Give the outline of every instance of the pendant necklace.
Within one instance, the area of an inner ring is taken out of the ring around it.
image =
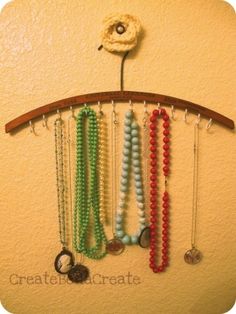
[[[138,238],[143,229],[146,227],[146,222],[144,206],[144,198],[142,178],[141,171],[140,150],[139,129],[138,125],[134,118],[133,110],[129,110],[125,115],[124,128],[124,142],[123,149],[122,170],[120,184],[120,198],[116,215],[116,236],[121,239],[123,243],[127,245],[134,244],[138,244]],[[135,187],[137,207],[138,209],[139,225],[138,229],[136,233],[132,235],[128,235],[125,231],[123,226],[124,224],[124,210],[126,206],[128,191],[129,187],[130,169],[132,165],[134,175]]]
[[[195,122],[194,129],[194,156],[193,177],[193,187],[192,208],[192,223],[191,240],[191,244],[192,248],[185,253],[184,258],[185,262],[189,264],[196,264],[200,262],[202,258],[202,254],[196,247],[196,231],[197,209],[197,202],[198,180],[198,164],[199,142],[199,119]]]
[[[167,178],[169,174],[169,117],[164,108],[159,110],[154,110],[150,118],[150,167],[151,165],[150,172],[150,231],[150,262],[149,266],[150,266],[154,273],[159,273],[165,270],[168,265],[168,236],[169,224],[168,220],[169,208],[169,195],[167,191]],[[157,177],[157,165],[158,167],[157,158],[157,121],[161,116],[163,120],[163,143],[164,141],[163,150],[163,172],[165,179],[165,190],[163,194],[162,201],[163,199],[162,208],[163,208],[162,213],[162,255],[161,262],[159,266],[157,264],[157,214],[158,204],[157,196],[158,198]]]
[[[74,263],[74,259],[72,253],[67,249],[66,236],[66,212],[67,210],[65,194],[66,186],[64,163],[64,142],[65,138],[64,131],[64,124],[60,116],[54,123],[55,146],[56,168],[57,189],[58,209],[59,231],[60,236],[60,240],[62,247],[62,251],[57,255],[55,260],[54,265],[56,271],[61,274],[65,274],[69,272],[72,267]]]
[[[101,259],[106,255],[106,251],[102,248],[106,245],[107,241],[103,226],[100,220],[99,192],[97,171],[98,155],[98,126],[95,111],[86,106],[78,113],[76,130],[77,134],[76,157],[76,167],[75,190],[74,222],[73,231],[73,245],[76,252],[81,253],[90,258],[95,259]],[[91,247],[88,242],[90,241],[89,236],[92,232],[95,239],[95,244]],[[91,227],[90,220],[91,220],[90,213],[93,213],[93,223]],[[88,131],[86,132],[86,124],[85,126],[86,119],[88,123]],[[86,142],[86,133],[89,135]],[[86,150],[88,154],[86,159]]]
[[[76,122],[76,118],[73,110],[71,106],[71,111],[72,113],[68,120],[67,127],[67,133],[68,155],[68,180],[69,198],[71,221],[71,231],[73,228],[73,215],[72,210],[73,212],[72,185],[72,168],[71,155],[75,156],[74,155],[74,146],[75,144],[72,138],[72,126],[75,127]],[[68,273],[68,277],[72,282],[76,283],[80,283],[84,281],[88,278],[89,274],[89,270],[86,266],[82,265],[83,256],[81,253],[81,259],[79,263],[77,263],[70,269]],[[77,252],[75,252],[75,262],[77,259]],[[71,237],[72,241],[72,249],[73,247],[73,237]],[[73,129],[73,135],[74,133],[74,127]]]
[[[143,148],[142,153],[144,165],[144,186],[146,187],[144,190],[144,195],[146,206],[146,208],[149,208],[149,185],[148,176],[149,170],[148,166],[149,160],[149,154],[148,156],[149,150],[149,135],[148,137],[149,130],[147,124],[148,120],[148,116],[147,107],[146,101],[144,101],[144,106],[143,127]],[[148,248],[150,244],[150,227],[148,226],[142,230],[138,239],[138,244],[143,248]]]
[[[115,220],[115,210],[114,210],[117,203],[117,167],[116,163],[117,155],[117,140],[116,142],[117,130],[118,122],[115,109],[115,104],[112,100],[112,108],[113,106],[111,117],[111,147],[112,169],[112,194],[111,202],[112,212],[112,216],[111,220],[112,224],[112,228],[113,238],[108,241],[106,247],[107,252],[112,255],[119,255],[124,251],[125,247],[125,246],[121,240],[116,236],[114,224]]]

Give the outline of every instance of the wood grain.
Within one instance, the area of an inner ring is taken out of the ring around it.
[[[159,103],[165,105],[172,106],[172,105],[176,108],[184,110],[187,109],[191,112],[198,114],[206,118],[211,119],[216,122],[230,129],[234,129],[234,121],[219,113],[205,107],[188,101],[173,97],[159,94],[142,92],[130,91],[112,91],[110,92],[104,92],[94,93],[76,96],[54,102],[35,109],[24,114],[7,123],[5,126],[6,133],[12,132],[14,130],[15,132],[18,127],[29,124],[29,122],[40,118],[44,115],[54,113],[58,110],[69,108],[71,106],[77,106],[85,104],[83,103],[92,104],[97,103],[98,101],[102,102],[121,101],[130,101],[142,103],[145,101],[151,104],[155,104]]]

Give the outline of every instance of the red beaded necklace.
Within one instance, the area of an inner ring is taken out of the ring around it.
[[[167,178],[169,174],[169,117],[164,108],[159,110],[154,110],[150,118],[150,167],[150,233],[150,263],[149,265],[153,272],[158,273],[164,271],[168,264],[168,230],[169,226],[168,222],[169,196],[167,190]],[[165,177],[165,190],[163,194],[162,201],[163,199],[162,208],[163,206],[162,215],[162,261],[158,267],[157,260],[157,217],[157,200],[158,196],[157,179],[157,121],[158,117],[162,117],[163,121],[163,143],[164,141],[163,150],[163,173]]]

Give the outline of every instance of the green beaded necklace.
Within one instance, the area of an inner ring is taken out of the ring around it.
[[[77,136],[76,159],[75,199],[75,203],[73,225],[73,246],[76,251],[82,253],[86,256],[93,259],[101,259],[106,255],[106,251],[102,251],[103,244],[106,245],[107,241],[103,226],[100,221],[99,212],[100,208],[99,201],[99,193],[97,172],[98,154],[98,129],[96,115],[95,111],[88,107],[84,107],[79,113],[77,117],[77,124],[76,128]],[[93,229],[95,241],[95,245],[92,247],[88,247],[88,230],[91,210],[93,214]],[[88,146],[88,157],[89,165],[88,170],[91,182],[87,183],[88,177],[86,164],[85,147]],[[85,122],[88,118],[88,140],[85,144]]]

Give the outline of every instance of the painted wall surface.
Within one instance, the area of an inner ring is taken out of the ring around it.
[[[22,314],[29,313],[95,313],[112,314],[161,313],[165,314],[180,313],[215,314],[227,312],[234,303],[236,288],[236,234],[235,223],[236,195],[235,191],[236,179],[236,138],[234,132],[214,124],[208,133],[205,129],[206,120],[201,120],[199,168],[199,205],[197,231],[197,243],[204,256],[202,262],[194,266],[186,265],[183,260],[184,253],[190,246],[192,193],[193,137],[193,125],[195,117],[191,114],[188,125],[183,122],[183,112],[176,111],[176,119],[172,124],[172,149],[170,186],[171,200],[171,221],[170,266],[164,274],[153,274],[148,267],[148,251],[135,247],[130,247],[119,257],[109,256],[100,261],[85,260],[96,282],[79,285],[66,283],[54,272],[53,261],[60,249],[58,231],[53,125],[55,116],[48,117],[49,131],[44,129],[41,122],[35,123],[36,137],[26,128],[12,135],[4,134],[4,124],[23,113],[53,101],[79,94],[119,89],[119,77],[120,57],[97,49],[100,44],[99,35],[103,18],[113,12],[129,13],[140,17],[144,31],[138,48],[129,55],[125,67],[125,86],[127,90],[147,91],[174,96],[204,105],[236,120],[235,89],[235,51],[236,19],[232,7],[224,1],[214,0],[185,1],[181,0],[115,1],[77,0],[15,0],[4,8],[0,17],[0,102],[1,106],[0,133],[0,156],[1,256],[1,300],[5,308],[12,313]],[[132,195],[128,229],[134,231],[136,224],[136,211]],[[119,148],[122,144],[122,119],[126,106],[122,104],[119,108],[120,129]],[[143,109],[141,105],[134,108],[141,123]],[[108,119],[111,106],[106,103],[104,110]],[[124,276],[125,283],[115,283],[119,276]],[[106,226],[107,234],[111,238],[111,226]],[[119,168],[121,156],[119,152]]]

